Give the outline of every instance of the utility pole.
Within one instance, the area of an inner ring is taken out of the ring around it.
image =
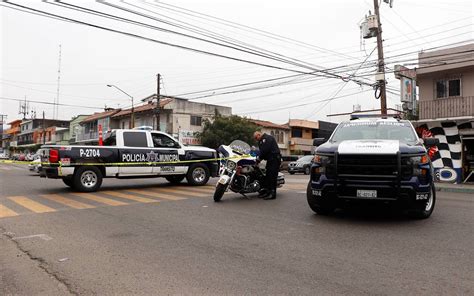
[[[386,91],[385,69],[383,49],[382,28],[380,20],[379,5],[378,0],[374,0],[374,10],[377,20],[377,36],[378,62],[378,72],[379,78],[377,78],[378,84],[380,91],[381,115],[387,115]]]
[[[45,127],[45,111],[43,111],[42,114],[42,120],[43,136],[43,145],[44,145],[46,141],[44,140],[46,140]]]
[[[156,119],[156,130],[160,131],[160,95],[160,85],[161,75],[159,74],[157,74],[157,104],[155,109]]]
[[[3,130],[4,122],[6,122],[7,115],[3,114],[0,114],[0,149],[3,148],[3,135],[4,131]]]

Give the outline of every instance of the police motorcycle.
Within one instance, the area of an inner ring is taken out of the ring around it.
[[[251,151],[250,145],[240,140],[235,140],[229,145],[221,145],[217,150],[221,159],[221,163],[219,173],[220,177],[216,185],[214,196],[214,201],[219,202],[222,198],[225,192],[229,190],[241,194],[248,199],[247,194],[259,192],[262,186],[265,176],[265,169],[260,168],[257,159],[257,155]],[[283,173],[278,173],[277,188],[282,186],[285,182]]]

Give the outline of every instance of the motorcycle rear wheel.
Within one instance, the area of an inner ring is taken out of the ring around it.
[[[220,184],[217,184],[214,194],[214,200],[215,202],[219,202],[223,196],[226,190],[227,186],[219,183]]]

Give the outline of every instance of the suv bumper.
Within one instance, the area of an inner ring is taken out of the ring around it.
[[[417,177],[413,177],[408,180],[404,180],[400,181],[400,187],[397,183],[389,181],[351,181],[347,180],[339,181],[337,186],[335,180],[327,179],[323,174],[318,182],[312,181],[311,182],[312,195],[323,198],[332,198],[346,200],[362,200],[385,201],[404,201],[408,202],[423,201],[428,199],[431,193],[431,183],[422,184]],[[376,197],[360,197],[357,193],[358,190],[370,190],[376,192]]]

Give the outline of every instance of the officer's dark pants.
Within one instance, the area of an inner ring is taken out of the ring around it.
[[[281,162],[281,158],[279,157],[272,157],[267,160],[266,167],[266,168],[265,189],[272,191],[276,191],[277,185],[277,179],[280,166]]]

